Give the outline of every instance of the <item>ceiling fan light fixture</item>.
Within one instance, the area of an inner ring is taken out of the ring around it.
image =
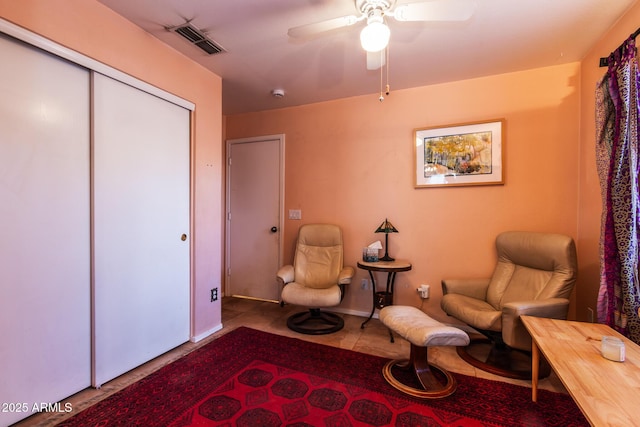
[[[368,52],[378,52],[384,49],[388,44],[390,37],[390,31],[388,26],[383,21],[381,17],[374,16],[369,19],[366,27],[361,31],[360,36],[361,44],[363,49]]]

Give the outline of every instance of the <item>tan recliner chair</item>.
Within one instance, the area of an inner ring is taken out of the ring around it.
[[[531,378],[530,359],[523,360],[522,355],[530,354],[531,338],[520,319],[521,315],[560,319],[566,319],[569,305],[569,298],[577,278],[577,261],[575,243],[571,237],[558,234],[511,231],[502,233],[496,239],[498,261],[492,277],[486,279],[442,280],[443,297],[440,306],[447,314],[467,324],[489,339],[491,346],[486,350],[475,349],[475,355],[471,348],[483,340],[473,339],[469,347],[458,347],[458,354],[469,363],[481,369],[499,375],[514,378]],[[541,366],[541,375],[548,375],[548,367]]]
[[[308,224],[301,227],[299,231],[294,258],[293,265],[286,265],[277,272],[277,276],[282,283],[281,302],[307,307],[310,311],[297,313],[288,318],[287,323],[289,328],[300,333],[317,335],[335,332],[343,328],[344,320],[339,316],[333,313],[321,311],[321,308],[337,306],[343,299],[345,285],[350,284],[354,271],[353,267],[343,267],[343,247],[342,232],[339,226],[327,224]]]

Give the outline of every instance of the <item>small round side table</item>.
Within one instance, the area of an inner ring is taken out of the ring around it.
[[[368,271],[371,280],[371,284],[373,301],[371,313],[368,318],[361,324],[361,328],[365,327],[366,323],[370,321],[377,307],[379,309],[385,306],[393,304],[393,297],[395,277],[397,272],[402,272],[411,270],[412,266],[410,262],[406,260],[395,260],[393,261],[381,261],[373,262],[357,261],[357,267]],[[377,291],[375,279],[373,272],[387,272],[386,291]],[[395,342],[391,330],[389,331],[391,342]]]

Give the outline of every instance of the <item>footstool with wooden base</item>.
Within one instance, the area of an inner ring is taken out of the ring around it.
[[[455,327],[445,325],[433,319],[415,306],[391,306],[383,307],[379,313],[379,320],[391,330],[411,343],[410,360],[392,360],[383,367],[383,376],[388,383],[402,392],[420,398],[441,398],[453,394],[457,385],[453,376],[446,370],[433,364],[428,363],[427,352],[429,346],[465,346],[469,344],[469,336],[463,331]],[[400,381],[392,374],[392,368],[396,365],[400,368],[412,371],[423,388],[415,388]],[[444,380],[439,380],[433,373],[437,371]]]

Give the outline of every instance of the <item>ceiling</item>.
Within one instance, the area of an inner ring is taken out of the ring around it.
[[[286,107],[367,94],[377,103],[382,82],[390,84],[391,94],[396,90],[579,61],[585,56],[589,49],[637,0],[476,0],[477,8],[472,18],[464,22],[399,22],[389,18],[388,23],[391,30],[388,69],[367,70],[365,53],[360,46],[359,33],[364,23],[332,31],[321,36],[303,40],[290,38],[287,34],[289,28],[347,15],[359,15],[352,0],[98,0],[151,34],[223,78],[223,113],[227,115]],[[226,51],[210,56],[166,28],[182,24],[189,20]],[[285,96],[279,99],[270,95],[273,89],[283,89]],[[397,4],[413,3],[419,0],[397,0]]]

